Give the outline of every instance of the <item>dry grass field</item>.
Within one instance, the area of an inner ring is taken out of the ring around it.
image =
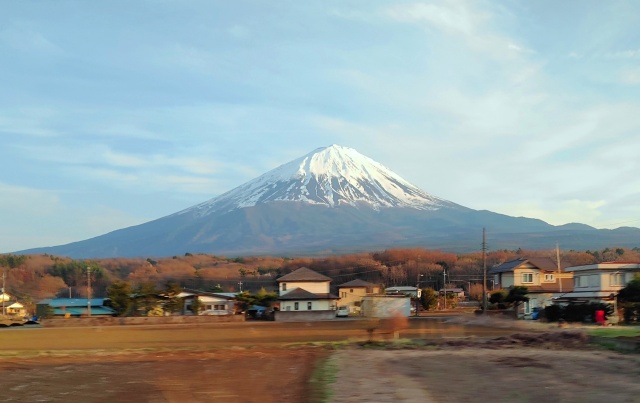
[[[129,401],[154,402],[299,402],[316,401],[339,402],[582,402],[640,402],[640,357],[595,349],[587,344],[583,334],[573,330],[567,335],[548,329],[515,329],[502,326],[474,327],[423,320],[411,320],[409,328],[400,332],[399,342],[367,343],[368,337],[364,322],[347,320],[317,323],[227,323],[204,325],[145,326],[76,328],[0,329],[0,388],[3,392],[2,401],[98,402]],[[315,387],[309,382],[319,373],[323,374]]]

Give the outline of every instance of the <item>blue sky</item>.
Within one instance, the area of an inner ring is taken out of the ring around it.
[[[0,252],[73,242],[168,215],[221,194],[277,166],[325,145],[338,144],[350,147],[382,163],[427,192],[471,208],[542,219],[554,225],[578,221],[600,228],[640,225],[640,65],[640,3],[632,1],[324,1],[68,1],[27,1],[3,2],[0,27]]]

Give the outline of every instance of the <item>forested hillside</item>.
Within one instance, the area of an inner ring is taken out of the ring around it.
[[[51,297],[87,297],[87,268],[90,268],[93,297],[106,297],[106,288],[116,281],[128,282],[133,288],[142,284],[152,283],[161,290],[171,283],[194,289],[233,292],[241,290],[255,292],[261,289],[277,290],[276,278],[304,266],[331,277],[335,286],[358,278],[386,286],[416,285],[419,274],[422,287],[440,288],[443,284],[443,268],[447,270],[446,284],[466,288],[473,284],[481,282],[483,264],[481,252],[460,254],[415,248],[411,249],[392,249],[376,252],[316,258],[248,257],[231,258],[204,254],[190,254],[155,260],[151,258],[121,258],[94,260],[76,260],[48,255],[0,255],[0,265],[6,273],[6,292],[28,303]],[[640,261],[640,249],[606,249],[599,251],[561,251],[561,259],[572,265],[590,264],[605,261]],[[522,257],[536,257],[545,256],[555,259],[555,250],[539,251],[513,250],[488,251],[486,258],[487,269],[500,263]]]

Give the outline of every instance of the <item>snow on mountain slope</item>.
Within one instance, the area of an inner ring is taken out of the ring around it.
[[[350,148],[334,145],[317,149],[306,155],[272,170],[259,177],[215,198],[180,212],[176,214],[192,213],[199,216],[278,201],[294,201],[331,207],[346,205],[357,207],[366,206],[377,210],[390,207],[404,207],[425,210],[436,210],[442,207],[462,207],[452,203],[430,195],[411,184],[384,166]]]

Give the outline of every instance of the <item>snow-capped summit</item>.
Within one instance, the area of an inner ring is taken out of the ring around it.
[[[361,154],[354,149],[337,145],[317,149],[308,154],[274,169],[224,194],[186,210],[180,213],[192,212],[201,215],[253,206],[264,203],[291,201],[334,207],[342,205],[358,206],[367,206],[376,210],[389,207],[404,207],[425,210],[435,210],[445,206],[455,206],[455,204],[428,194],[405,180],[381,164]]]

